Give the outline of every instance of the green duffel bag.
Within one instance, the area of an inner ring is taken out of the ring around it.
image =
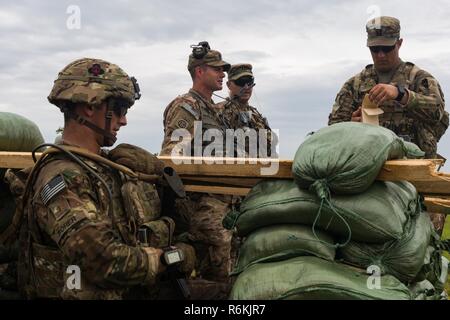
[[[269,262],[283,260],[299,256],[306,256],[311,255],[319,257],[326,260],[333,261],[335,256],[335,248],[323,243],[333,243],[333,238],[325,233],[318,231],[316,234],[321,241],[318,240],[311,230],[311,227],[302,225],[289,224],[287,225],[276,225],[262,228],[257,230],[250,234],[239,249],[239,256],[232,274],[238,274],[253,264],[263,262]]]
[[[240,207],[240,212],[232,211],[228,213],[223,222],[225,227],[231,229],[235,226],[240,236],[245,236],[255,229],[270,225],[291,223],[302,224],[312,226],[312,230],[321,229],[333,235],[344,239],[372,243],[383,243],[388,241],[401,239],[404,227],[410,216],[420,213],[421,207],[419,198],[415,187],[408,182],[388,182],[376,181],[366,192],[350,196],[346,195],[334,196],[331,201],[332,208],[327,202],[321,206],[321,201],[312,193],[299,188],[293,180],[266,180],[257,184],[244,199]]]
[[[423,212],[412,219],[405,229],[405,233],[400,240],[392,241],[380,245],[354,242],[351,242],[344,247],[339,249],[338,256],[345,261],[365,269],[371,265],[375,265],[379,267],[382,274],[391,274],[403,282],[410,283],[416,278],[418,274],[429,259],[427,253],[430,243],[433,230],[433,226],[427,213]]]
[[[390,130],[383,127],[368,124],[352,122],[342,122],[321,129],[305,140],[300,146],[295,155],[292,168],[293,176],[299,186],[306,189],[310,188],[321,197],[326,197],[331,192],[341,194],[355,194],[365,192],[374,181],[385,162],[390,159],[413,158],[423,157],[424,153],[414,144],[405,142]]]
[[[315,257],[298,257],[289,260],[267,263],[255,264],[239,275],[234,284],[230,296],[230,300],[269,300],[280,299],[303,300],[345,300],[349,299],[362,300],[410,300],[412,297],[408,288],[397,279],[390,275],[378,277],[367,275],[364,270],[358,269],[342,264],[328,261]]]
[[[44,140],[40,131],[36,124],[26,118],[19,115],[7,112],[0,112],[0,151],[29,152],[44,142]]]

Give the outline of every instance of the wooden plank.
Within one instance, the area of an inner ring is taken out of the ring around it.
[[[391,160],[386,162],[384,166],[379,173],[377,180],[392,181],[407,180],[406,177],[412,178],[416,181],[429,181],[430,177],[436,174],[435,170],[436,166],[434,162],[429,160],[415,159],[409,160]]]
[[[429,212],[434,212],[439,213],[450,214],[450,199],[446,199],[429,197],[425,197],[425,204]]]
[[[191,185],[185,185],[185,190],[189,192],[209,193],[216,194],[230,195],[243,196],[247,195],[248,193],[251,189],[249,188],[239,188],[227,187],[213,186]]]
[[[191,176],[183,175],[182,178],[185,184],[206,185],[220,185],[230,187],[245,187],[250,188],[252,187],[263,179],[259,178],[229,177],[218,177],[208,176],[204,177],[200,176]]]
[[[250,187],[260,179],[292,179],[291,167],[293,162],[289,160],[284,160],[270,159],[273,165],[279,165],[279,171],[274,175],[263,175],[262,170],[267,168],[269,165],[263,162],[268,159],[246,159],[224,158],[183,158],[159,157],[168,165],[172,165],[182,178],[192,182],[195,180],[197,185],[202,181],[208,184],[226,184],[230,186]],[[407,180],[414,184],[420,193],[438,195],[450,195],[450,174],[439,173],[435,172],[436,165],[440,160],[393,160],[386,162],[378,177],[379,180],[392,181]],[[33,165],[30,153],[0,152],[0,167],[7,168],[21,168]],[[185,162],[180,164],[181,159]],[[187,164],[190,160],[191,164]]]
[[[292,178],[292,160],[268,159],[257,159],[251,158],[247,159],[241,158],[233,158],[207,157],[203,158],[193,157],[181,157],[159,156],[158,158],[165,162],[165,164],[174,168],[180,176],[184,175],[197,176],[211,176],[234,177],[247,177],[270,178]],[[264,174],[269,171],[271,166],[277,169],[275,174]]]
[[[159,159],[163,160],[165,164],[174,167],[179,175],[204,176],[238,177],[279,178],[292,178],[292,160],[264,159],[215,158],[196,158],[160,156]],[[391,160],[386,162],[382,170],[380,171],[379,180],[398,181],[413,177],[415,181],[427,181],[430,174],[434,172],[437,163],[442,161],[433,159],[434,160]],[[22,168],[34,165],[30,153],[22,152],[0,152],[0,168]],[[279,171],[274,175],[266,176],[261,174],[261,169],[267,169],[269,166],[268,161],[275,165],[279,165]],[[36,154],[38,158],[41,154]]]
[[[276,175],[270,176],[261,175],[261,169],[268,167],[267,163],[261,162],[254,164],[261,159],[251,159],[215,158],[200,159],[196,158],[180,158],[160,157],[166,164],[174,167],[185,183],[186,191],[223,194],[243,196],[247,194],[252,186],[262,179],[274,178],[279,179],[292,179],[291,169],[292,161],[271,159],[272,163],[279,164],[279,171]],[[440,173],[435,172],[436,165],[442,164],[440,160],[394,160],[386,162],[378,177],[379,180],[392,181],[407,180],[415,185],[418,191],[426,195],[425,202],[429,211],[450,214],[450,174]],[[31,153],[21,152],[0,152],[0,168],[15,168],[19,169],[33,165]],[[173,163],[184,159],[184,164]],[[200,160],[205,161],[200,164]],[[188,164],[189,160],[193,164]]]
[[[31,152],[0,152],[0,168],[7,168],[20,169],[32,166],[34,165],[34,163],[32,159]]]

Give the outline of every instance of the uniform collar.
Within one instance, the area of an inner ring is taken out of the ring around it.
[[[246,103],[244,103],[240,102],[238,98],[236,97],[230,97],[226,99],[240,107],[247,107],[249,106],[248,102]]]
[[[214,101],[211,99],[208,101],[198,92],[195,90],[191,88],[189,91],[189,93],[196,97],[198,99],[205,103],[205,104],[210,105],[214,104]]]

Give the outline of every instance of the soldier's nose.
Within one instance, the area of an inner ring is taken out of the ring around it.
[[[122,126],[126,126],[127,124],[127,118],[125,114],[124,116],[120,117],[119,122],[120,125]]]

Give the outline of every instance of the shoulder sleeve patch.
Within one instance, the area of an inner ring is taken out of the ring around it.
[[[187,120],[183,119],[179,119],[177,122],[177,127],[183,129],[184,129],[188,128],[189,124],[189,122]]]
[[[62,191],[67,188],[67,186],[62,176],[58,175],[55,177],[43,187],[40,193],[41,199],[44,205],[48,205],[47,204],[51,199]]]

